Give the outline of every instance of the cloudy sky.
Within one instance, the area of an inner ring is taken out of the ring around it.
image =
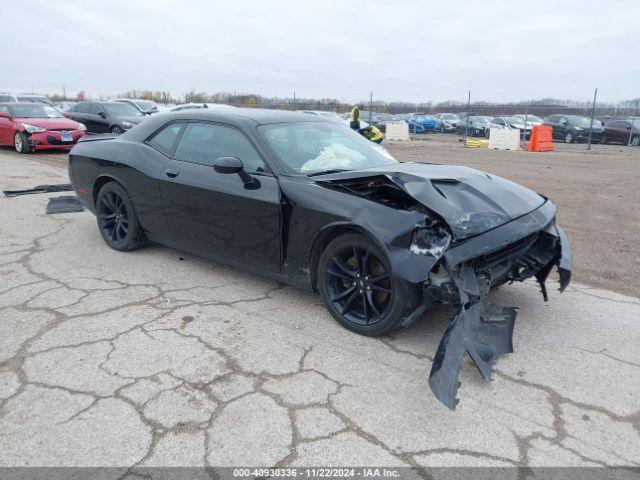
[[[371,89],[377,99],[415,102],[466,98],[468,88],[476,100],[505,101],[551,97],[588,100],[597,86],[601,100],[610,101],[640,97],[640,64],[638,60],[640,4],[637,0],[579,1],[514,0],[456,1],[349,1],[207,0],[179,1],[163,0],[57,1],[29,0],[28,11],[2,21],[0,90],[52,92],[85,90],[89,95],[111,94],[133,89],[167,90],[179,96],[188,90],[246,92],[290,98],[294,89],[299,97],[328,97],[350,102],[367,98]]]

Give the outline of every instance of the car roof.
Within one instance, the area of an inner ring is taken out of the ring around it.
[[[200,109],[193,109],[171,112],[163,115],[171,115],[181,119],[186,118],[192,118],[196,120],[220,120],[226,118],[240,120],[249,120],[256,124],[262,124],[292,122],[325,121],[320,115],[310,115],[306,113],[283,110],[252,108],[235,108],[231,109],[221,108],[202,108]]]
[[[259,125],[281,123],[308,122],[329,123],[333,121],[322,116],[299,112],[253,108],[235,108],[231,109],[221,108],[202,108],[198,109],[188,109],[177,111],[161,112],[143,121],[123,136],[138,141],[142,141],[159,128],[173,121],[208,121],[228,124],[245,129],[251,129]]]

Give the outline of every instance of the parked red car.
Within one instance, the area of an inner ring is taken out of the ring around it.
[[[36,103],[19,103],[0,103],[0,145],[13,146],[19,153],[29,153],[34,150],[47,149],[71,149],[79,139],[86,134],[86,128],[83,124],[64,117],[60,111],[48,105]]]

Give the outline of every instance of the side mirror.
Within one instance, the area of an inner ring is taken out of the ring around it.
[[[99,113],[98,111],[98,115],[102,118],[106,118],[106,116],[105,112],[101,111]]]
[[[239,158],[235,157],[219,157],[214,163],[214,169],[217,173],[226,174],[239,174],[244,171],[244,168],[242,162]]]
[[[219,157],[214,163],[214,169],[217,173],[224,174],[238,174],[245,185],[246,188],[250,188],[256,184],[258,184],[258,181],[249,175],[244,169],[242,161],[236,157]]]

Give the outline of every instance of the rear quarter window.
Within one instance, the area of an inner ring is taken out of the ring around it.
[[[167,156],[171,156],[176,146],[181,131],[185,123],[174,123],[165,126],[152,136],[146,143]]]

